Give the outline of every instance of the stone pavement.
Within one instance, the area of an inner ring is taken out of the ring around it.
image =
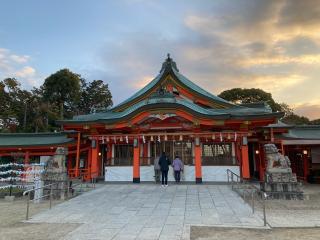
[[[36,215],[28,222],[63,223],[83,223],[78,228],[66,235],[63,239],[105,239],[124,239],[128,240],[133,239],[189,239],[190,235],[190,225],[211,226],[263,227],[263,222],[259,216],[252,214],[251,209],[241,198],[226,185],[170,185],[166,188],[152,184],[106,184],[101,187],[70,200],[42,213]]]

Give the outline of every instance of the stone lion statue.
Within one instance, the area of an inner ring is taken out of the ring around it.
[[[288,157],[281,154],[279,152],[277,148],[274,144],[265,144],[264,147],[266,156],[267,164],[267,171],[270,172],[291,172],[291,167],[290,169],[291,164],[289,159]]]

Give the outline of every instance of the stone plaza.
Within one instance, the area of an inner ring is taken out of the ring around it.
[[[34,216],[27,222],[32,223],[77,223],[81,225],[63,237],[63,239],[157,239],[190,239],[190,226],[215,226],[236,227],[263,228],[263,222],[261,217],[258,213],[253,214],[251,209],[228,185],[170,185],[166,188],[152,184],[105,184],[92,191],[72,199]]]

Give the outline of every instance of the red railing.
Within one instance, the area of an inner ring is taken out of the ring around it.
[[[89,168],[83,169],[78,169],[78,176],[77,175],[77,169],[73,168],[68,170],[68,174],[69,178],[78,178],[76,177],[82,176],[83,178],[83,180],[89,180],[93,178],[96,178],[98,175],[97,171],[92,173]]]

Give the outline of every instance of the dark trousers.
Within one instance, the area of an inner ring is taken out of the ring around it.
[[[175,179],[176,182],[180,182],[180,171],[174,171],[174,175]]]
[[[168,175],[168,170],[161,170],[162,175],[161,173],[162,177],[162,185],[165,185],[163,184],[167,185]]]
[[[161,173],[160,169],[156,169],[154,170],[155,172],[155,182],[158,182],[156,183],[160,182],[160,171]]]

